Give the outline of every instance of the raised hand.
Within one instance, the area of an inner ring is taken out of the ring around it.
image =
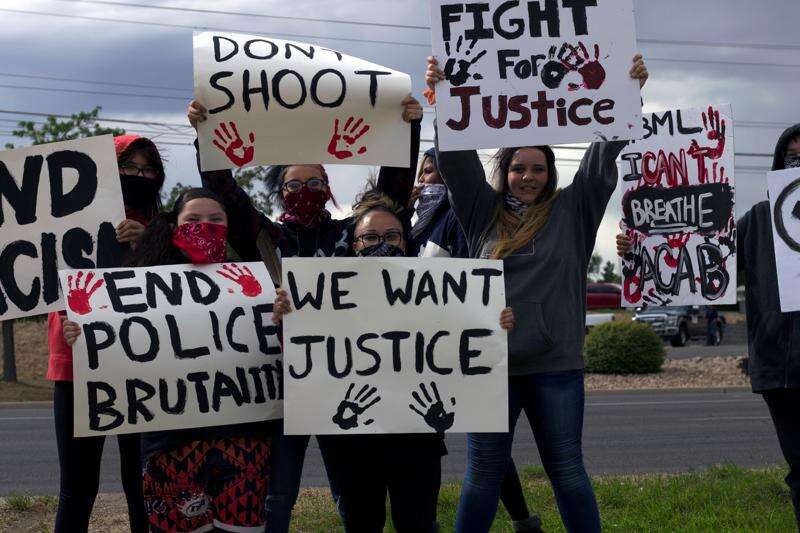
[[[500,324],[501,328],[507,331],[511,331],[515,326],[515,319],[512,307],[507,307],[502,310],[500,317]]]
[[[198,123],[203,122],[207,119],[207,109],[201,104],[197,100],[193,100],[189,105],[187,112],[187,117],[192,127],[196,130]]]
[[[81,333],[80,325],[72,321],[69,321],[65,315],[60,317],[62,329],[62,333],[65,341],[68,346],[72,346],[77,340]]]
[[[377,389],[365,384],[351,400],[351,394],[355,384],[351,384],[348,389],[345,397],[338,406],[336,413],[332,416],[332,421],[342,429],[346,430],[358,427],[358,416],[377,403],[381,400],[380,396],[373,397]],[[362,425],[368,425],[374,422],[373,418],[362,422]]]
[[[334,156],[338,159],[346,159],[354,156],[351,149],[356,142],[365,134],[369,131],[370,125],[364,124],[363,117],[356,120],[352,117],[349,117],[341,131],[339,129],[339,119],[335,119],[333,133],[328,148],[328,153]],[[367,150],[367,146],[362,146],[356,150],[357,154],[364,154]]]
[[[292,308],[288,293],[285,289],[279,287],[276,290],[276,296],[273,305],[272,323],[278,325],[282,320],[283,316],[292,312]]]
[[[428,425],[438,433],[443,433],[453,426],[455,414],[446,412],[435,382],[430,383],[434,398],[431,397],[424,383],[420,383],[419,387],[424,397],[424,401],[417,391],[412,391],[412,396],[422,409],[413,404],[409,404],[409,408],[421,416]],[[455,398],[451,398],[451,403],[455,406]]]
[[[215,146],[223,152],[234,165],[241,167],[253,160],[254,154],[254,147],[255,135],[251,132],[248,137],[250,145],[245,145],[238,131],[236,124],[231,121],[227,125],[222,121],[214,131],[216,138],[212,141]]]
[[[448,58],[445,63],[444,72],[445,78],[454,86],[459,86],[464,84],[471,79],[479,80],[483,77],[478,73],[471,74],[468,70],[486,54],[485,50],[474,53],[474,49],[478,41],[476,39],[471,42],[467,49],[463,50],[463,57],[459,57],[462,53],[463,36],[459,36],[456,45],[455,54],[451,50],[450,40],[445,42],[445,48]],[[471,60],[467,57],[473,54]]]
[[[89,314],[92,310],[90,303],[90,299],[94,292],[104,284],[104,280],[100,277],[90,288],[90,285],[94,277],[94,273],[88,272],[82,284],[83,272],[79,271],[74,279],[72,275],[68,275],[68,284],[69,292],[67,296],[67,304],[72,311],[80,315]]]
[[[245,265],[240,267],[234,263],[232,264],[224,264],[221,270],[216,270],[219,275],[236,283],[242,288],[242,294],[249,297],[254,297],[259,295],[262,291],[261,285],[255,277],[250,269]]]

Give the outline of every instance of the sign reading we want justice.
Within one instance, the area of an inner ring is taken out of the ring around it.
[[[433,50],[447,79],[437,85],[437,108],[440,148],[450,150],[617,139],[641,138],[641,102],[638,81],[630,78],[629,72],[636,49],[632,0],[570,0],[455,2],[448,0],[431,0]]]

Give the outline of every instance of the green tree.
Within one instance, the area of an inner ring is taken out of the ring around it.
[[[622,280],[620,275],[616,274],[616,266],[612,261],[607,261],[604,266],[601,274],[603,282],[620,284]]]
[[[249,196],[255,207],[268,216],[272,215],[273,211],[273,206],[269,199],[265,189],[264,184],[267,173],[269,167],[253,167],[246,169],[237,169],[234,173],[234,178],[239,185]],[[192,187],[179,182],[167,193],[162,196],[165,210],[172,210],[178,197],[186,190]]]
[[[590,259],[588,268],[587,279],[588,282],[592,282],[600,273],[600,268],[602,264],[602,257],[594,252]]]
[[[97,123],[98,117],[101,107],[97,106],[90,111],[72,114],[69,119],[63,119],[52,116],[48,116],[43,124],[37,124],[32,121],[20,121],[16,129],[12,131],[12,135],[19,138],[29,140],[32,145],[36,145],[69,140],[106,134],[121,135],[125,133],[125,129],[103,127]],[[5,149],[14,149],[13,143],[6,143]]]

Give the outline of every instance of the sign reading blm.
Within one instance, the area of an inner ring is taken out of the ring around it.
[[[67,316],[81,327],[81,333],[73,348],[75,437],[192,428],[252,422],[280,418],[282,414],[283,378],[278,329],[271,321],[275,293],[264,263],[200,265],[182,265],[96,270],[65,270],[59,272],[62,289],[67,296]]]
[[[505,432],[508,426],[507,332],[499,327],[500,314],[506,303],[502,261],[393,258],[346,258],[338,259],[288,258],[284,260],[284,283],[295,310],[284,318],[284,337],[286,380],[285,428],[286,434],[350,434],[476,432]]]
[[[290,164],[298,161],[407,167],[410,144],[410,127],[402,118],[402,101],[411,91],[410,76],[318,45],[234,33],[203,32],[194,34],[194,76],[195,98],[208,109],[208,119],[198,125],[201,168],[206,171],[266,164]]]
[[[622,228],[633,244],[632,250],[623,257],[623,307],[731,304],[736,302],[736,278],[737,274],[733,129],[731,106],[724,105],[699,109],[685,109],[655,112],[644,117],[645,138],[628,145],[622,153]]]
[[[586,141],[641,138],[641,101],[638,81],[630,78],[629,73],[636,50],[634,19],[632,0],[538,0],[523,2],[497,0],[475,1],[431,0],[433,50],[446,77],[436,88],[439,145],[442,150],[522,146]]]
[[[59,291],[58,268],[89,268],[117,265],[124,249],[117,241],[115,228],[125,217],[119,174],[112,136],[97,137],[45,144],[0,152],[0,320],[41,314],[65,308]]]

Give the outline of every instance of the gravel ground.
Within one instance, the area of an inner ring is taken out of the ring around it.
[[[715,357],[697,357],[685,359],[666,359],[661,373],[641,375],[614,375],[586,374],[586,389],[591,390],[663,389],[705,388],[750,387],[750,382],[748,377],[744,375],[738,366],[743,357],[739,356],[719,356]]]

